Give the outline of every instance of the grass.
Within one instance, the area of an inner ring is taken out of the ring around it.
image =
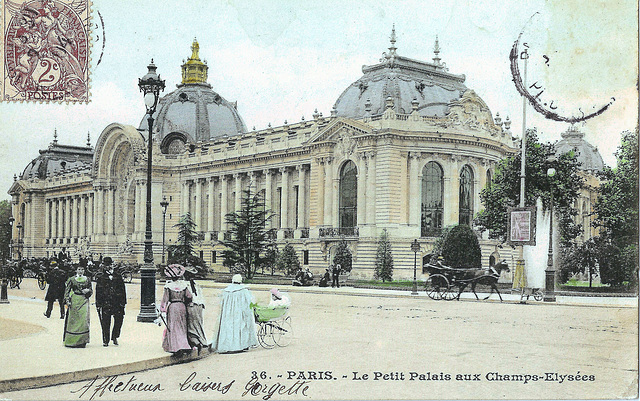
[[[589,282],[587,281],[580,281],[575,279],[571,279],[564,284],[566,286],[585,287],[589,287]],[[595,288],[596,287],[608,287],[610,286],[608,284],[594,283],[593,282],[591,287]]]

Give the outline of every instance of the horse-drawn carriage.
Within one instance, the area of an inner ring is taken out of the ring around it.
[[[510,271],[504,260],[499,263],[486,269],[462,268],[456,268],[444,265],[439,261],[434,264],[426,263],[425,268],[429,274],[425,285],[425,289],[429,297],[435,300],[448,300],[459,299],[461,294],[467,286],[471,286],[471,290],[478,300],[479,298],[475,290],[477,285],[487,285],[491,287],[491,291],[486,299],[495,291],[502,302],[502,298],[496,284],[503,270]],[[454,292],[454,287],[458,287],[458,292]]]

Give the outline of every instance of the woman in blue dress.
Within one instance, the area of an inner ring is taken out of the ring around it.
[[[212,346],[218,353],[236,352],[248,350],[251,347],[257,346],[256,328],[253,311],[250,306],[253,300],[251,293],[247,287],[242,284],[242,276],[237,274],[232,277],[232,283],[223,290],[221,296],[221,304],[218,328],[213,337]]]

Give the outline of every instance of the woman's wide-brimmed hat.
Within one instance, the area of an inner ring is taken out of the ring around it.
[[[232,283],[234,283],[238,284],[242,283],[242,276],[240,274],[236,274],[232,276]]]
[[[184,275],[185,270],[184,266],[183,266],[179,264],[173,264],[168,266],[167,266],[164,271],[166,276],[173,279],[181,277]]]

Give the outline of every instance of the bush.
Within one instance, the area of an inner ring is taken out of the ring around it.
[[[340,264],[342,272],[350,272],[352,269],[352,255],[348,247],[346,240],[343,239],[338,243],[336,253],[333,259],[333,264],[335,265]]]
[[[291,244],[287,243],[281,252],[279,252],[276,261],[276,266],[277,270],[285,272],[288,276],[294,275],[300,267],[300,262],[296,252],[294,248]]]
[[[441,248],[434,256],[442,256],[445,264],[453,267],[474,268],[481,268],[481,261],[482,255],[478,239],[472,229],[467,225],[462,224],[454,226],[449,230],[444,230],[442,237]]]

